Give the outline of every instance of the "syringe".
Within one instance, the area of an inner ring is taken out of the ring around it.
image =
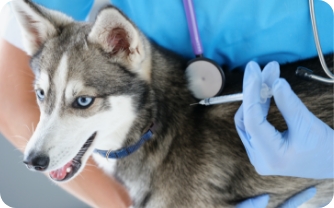
[[[243,93],[235,93],[237,94],[226,95],[217,97],[207,98],[202,100],[198,103],[190,104],[193,105],[198,104],[203,105],[207,105],[205,106],[212,105],[221,104],[233,102],[242,101],[243,99]],[[263,82],[260,94],[261,98],[260,102],[263,103],[265,103],[267,99],[272,97],[272,92],[270,88],[264,83]]]

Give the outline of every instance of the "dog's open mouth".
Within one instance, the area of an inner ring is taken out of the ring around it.
[[[59,181],[64,181],[69,179],[80,169],[81,165],[81,160],[83,156],[91,145],[96,135],[96,131],[85,143],[80,150],[76,156],[70,161],[62,167],[56,170],[50,172],[49,174],[52,179],[61,182]]]

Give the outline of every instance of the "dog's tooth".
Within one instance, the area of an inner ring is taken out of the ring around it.
[[[72,168],[70,167],[69,166],[66,170],[67,173],[71,172]]]

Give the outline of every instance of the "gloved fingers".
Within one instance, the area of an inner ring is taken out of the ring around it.
[[[266,194],[264,195],[263,195],[248,199],[240,203],[235,207],[239,208],[263,208],[267,207],[267,205],[269,201],[270,196]]]
[[[273,85],[273,95],[277,106],[285,120],[289,128],[293,126],[295,131],[296,131],[300,130],[295,128],[303,128],[302,123],[306,124],[308,124],[310,119],[310,112],[307,108],[298,97],[292,90],[290,86],[285,79],[278,79]]]
[[[261,70],[259,66],[256,62],[251,61],[246,65],[244,77],[243,82],[243,101],[244,119],[246,128],[247,130],[247,123],[253,122],[260,123],[265,116],[262,111],[262,107],[263,107],[260,102],[260,93],[262,86],[262,79]],[[249,109],[255,109],[256,112],[253,112]]]
[[[249,62],[246,67],[245,72],[243,86],[243,115],[244,125],[246,130],[251,136],[256,138],[260,137],[260,139],[264,135],[272,134],[276,132],[275,128],[273,128],[271,124],[266,120],[267,113],[265,111],[267,107],[263,104],[260,103],[260,91],[262,87],[262,76],[260,68],[258,64],[254,62]]]
[[[262,82],[266,84],[272,92],[272,86],[274,82],[278,79],[279,79],[280,73],[280,68],[278,62],[274,61],[272,61],[265,66],[262,72]],[[269,112],[271,98],[268,98],[266,102],[263,105],[263,113],[268,114],[268,110]]]
[[[311,187],[311,188],[305,190],[301,192],[300,192],[293,196],[284,203],[281,207],[282,208],[294,208],[298,207],[309,200],[314,197],[316,193],[316,189],[315,187]]]
[[[260,93],[262,86],[262,76],[260,67],[256,62],[252,61],[246,65],[243,81],[243,93],[244,97],[243,99],[243,103],[247,102],[247,105],[251,105],[254,103],[258,103],[260,100]]]
[[[249,140],[244,124],[243,117],[243,106],[241,105],[236,113],[234,118],[236,127],[238,134],[242,141],[246,150],[248,156],[251,161],[252,161],[252,147]]]
[[[244,121],[243,110],[243,104],[241,104],[241,105],[237,111],[234,117],[235,124],[237,128],[238,129],[242,131],[245,131]]]
[[[265,83],[268,87],[272,88],[274,82],[278,79],[279,79],[280,73],[280,67],[278,63],[279,62],[273,61],[269,63],[264,67],[264,68],[262,72],[262,77],[263,83]]]

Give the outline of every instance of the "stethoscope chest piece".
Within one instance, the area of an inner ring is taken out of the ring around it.
[[[192,0],[183,0],[186,15],[190,36],[191,42],[193,49],[196,58],[190,61],[186,69],[186,74],[188,81],[188,87],[196,99],[203,99],[213,97],[219,95],[222,91],[224,87],[225,83],[225,76],[223,71],[219,65],[212,60],[203,57],[203,51],[197,26],[197,22],[195,16],[193,4]]]
[[[200,57],[190,61],[186,69],[186,74],[188,81],[188,87],[193,94],[197,99],[203,99],[216,96],[220,94],[224,88],[225,82],[225,76],[223,70],[216,63],[209,59]]]

